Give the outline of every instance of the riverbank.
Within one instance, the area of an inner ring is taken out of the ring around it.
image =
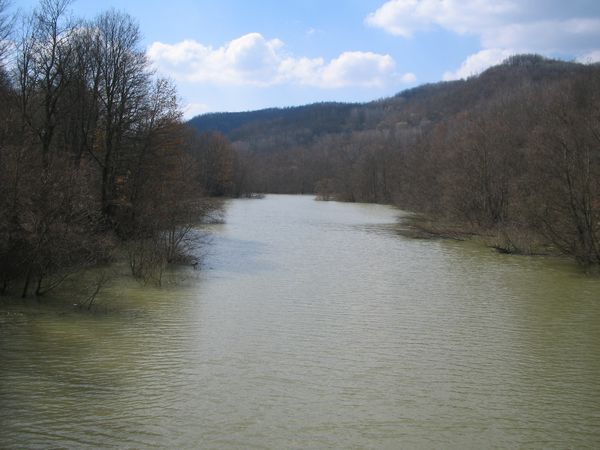
[[[402,218],[400,233],[405,236],[416,239],[447,239],[461,241],[471,241],[492,249],[499,253],[517,255],[562,257],[566,256],[550,243],[537,231],[513,225],[491,227],[485,228],[478,225],[432,217],[425,214],[415,213]]]
[[[400,208],[404,213],[399,219],[398,234],[414,239],[442,239],[458,241],[470,241],[504,254],[534,256],[561,257],[567,256],[546,239],[540,232],[516,224],[504,225],[498,225],[494,227],[484,227],[471,223],[445,219],[422,213],[407,211]],[[340,201],[340,200],[316,195],[315,200],[320,201]],[[377,203],[365,203],[369,204],[379,204]]]
[[[195,285],[203,274],[200,267],[195,268],[188,264],[170,264],[164,271],[160,285],[135,278],[131,273],[127,263],[123,258],[108,265],[87,268],[71,275],[53,290],[42,296],[29,296],[24,298],[19,295],[0,295],[0,315],[6,318],[12,314],[25,314],[29,316],[40,314],[71,315],[119,315],[128,311],[141,311],[147,309],[146,301],[156,296],[168,295],[173,290],[183,290]]]

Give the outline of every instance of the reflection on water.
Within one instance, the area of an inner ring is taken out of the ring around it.
[[[213,241],[199,273],[186,268],[187,281],[161,290],[124,280],[104,293],[101,303],[115,305],[109,314],[90,315],[41,307],[34,312],[13,306],[2,309],[0,321],[0,447],[95,447],[99,446],[197,448],[511,448],[571,448],[600,447],[600,280],[583,276],[569,262],[498,254],[467,243],[413,240],[397,235],[394,224],[399,211],[383,206],[314,202],[310,197],[270,196],[263,200],[231,200],[224,225],[210,226]]]

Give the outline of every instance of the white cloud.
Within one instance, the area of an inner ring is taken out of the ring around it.
[[[390,0],[374,12],[368,15],[365,20],[368,25],[381,28],[392,34],[410,38],[416,32],[430,29],[434,25],[459,33],[475,32],[484,30],[499,23],[501,17],[511,14],[515,9],[513,2],[500,0],[492,2],[485,0]]]
[[[148,49],[148,55],[160,71],[176,79],[193,82],[210,83],[220,85],[244,85],[267,86],[284,83],[290,83],[323,88],[360,87],[379,87],[401,83],[411,83],[417,79],[412,73],[400,75],[395,72],[395,62],[390,55],[367,52],[345,52],[330,61],[319,58],[296,57],[287,55],[283,48],[283,44],[279,39],[268,40],[258,33],[251,33],[233,40],[216,49],[191,40],[186,40],[175,44],[153,43]]]
[[[394,73],[395,63],[391,56],[378,54],[370,52],[344,52],[339,56],[326,63],[323,58],[295,58],[289,57],[282,60],[279,69],[280,81],[287,81],[303,85],[325,88],[338,88],[351,86],[362,87],[380,87],[390,84],[401,82],[407,82]]]
[[[460,79],[464,79],[480,73],[492,66],[500,63],[515,53],[514,51],[502,49],[486,49],[470,56],[461,64],[460,68],[455,71],[448,71],[443,74],[443,80],[446,81]]]
[[[321,84],[325,86],[337,87],[348,86],[363,86],[367,87],[376,86],[383,86],[392,77],[395,64],[394,60],[388,55],[384,55],[368,52],[344,52],[339,57],[334,59],[328,64],[321,67],[320,74]]]
[[[600,47],[600,2],[593,0],[566,2],[559,0],[389,0],[364,19],[368,25],[380,28],[389,33],[407,38],[413,37],[414,33],[442,29],[458,34],[469,34],[479,38],[482,50],[469,56],[458,70],[444,73],[444,79],[462,78],[479,72],[488,66],[502,61],[507,54],[523,53],[590,55]]]
[[[511,23],[481,32],[481,43],[484,48],[510,48],[525,52],[551,53],[556,52],[570,52],[577,53],[583,50],[590,50],[590,46],[597,46],[600,42],[600,18],[575,18],[560,20],[545,20],[517,23]]]
[[[417,78],[415,74],[411,72],[408,72],[401,76],[401,80],[403,83],[407,83],[407,84],[416,82]]]
[[[600,62],[600,48],[599,50],[595,50],[588,53],[582,55],[577,58],[577,62],[579,62],[585,64],[592,64]]]
[[[278,66],[278,70],[282,77],[275,82],[280,82],[285,78],[289,81],[294,81],[300,84],[311,85],[318,85],[321,80],[322,67],[326,64],[322,58],[308,58],[304,57],[300,58],[288,57],[281,60]]]
[[[208,112],[210,109],[209,105],[202,103],[188,103],[183,107],[183,111],[184,117],[189,118],[193,117],[202,113]]]
[[[277,75],[277,64],[280,58],[278,51],[282,45],[282,41],[275,39],[267,41],[263,36],[257,33],[251,33],[231,41],[224,46],[214,49],[192,40],[186,40],[173,45],[155,42],[148,48],[148,55],[161,71],[177,79],[196,82],[210,82],[218,84],[247,84],[262,85],[266,84]]]

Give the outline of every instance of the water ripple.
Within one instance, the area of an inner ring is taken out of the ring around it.
[[[596,448],[600,446],[600,282],[583,276],[565,262],[534,258],[510,258],[467,243],[409,240],[394,233],[397,210],[383,206],[315,202],[309,197],[268,196],[265,200],[230,202],[225,225],[211,227],[213,243],[196,282],[161,290],[125,281],[107,291],[103,301],[115,306],[113,313],[94,315],[64,314],[50,308],[34,314],[18,307],[3,309],[0,320],[0,447],[5,448],[297,448]]]

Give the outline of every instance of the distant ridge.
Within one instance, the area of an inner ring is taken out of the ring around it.
[[[510,90],[522,84],[556,80],[585,69],[586,65],[578,63],[546,58],[539,55],[525,54],[510,57],[502,63],[468,79],[426,84],[400,92],[394,96],[364,103],[323,102],[283,108],[271,108],[253,111],[211,113],[199,115],[189,120],[188,124],[202,132],[212,131],[221,132],[234,141],[244,141],[282,133],[295,135],[301,143],[305,144],[324,134],[348,132],[391,127],[400,122],[414,124],[423,121],[437,121],[448,115],[470,108],[501,90]],[[269,150],[264,148],[256,150]]]

